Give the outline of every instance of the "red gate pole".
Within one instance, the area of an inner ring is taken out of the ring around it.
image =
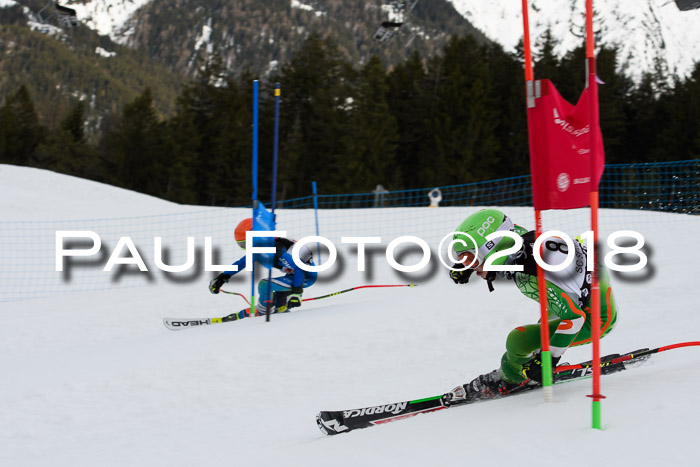
[[[539,299],[541,316],[540,323],[541,354],[543,369],[542,368],[544,399],[545,402],[553,401],[552,372],[550,345],[549,324],[546,295],[546,286],[544,272],[538,264],[537,269],[537,275]],[[534,75],[532,65],[532,58],[530,40],[529,28],[528,5],[527,0],[522,0],[522,6],[524,37],[523,39],[525,66],[525,79],[527,107],[534,107]],[[541,211],[535,208],[535,219],[536,233],[537,239],[542,233],[542,226]],[[530,128],[529,115],[528,111],[528,125]]]
[[[599,201],[598,182],[592,185],[590,194],[591,226],[593,233],[593,245],[588,246],[593,248],[593,263],[590,311],[591,315],[593,375],[592,386],[592,428],[601,430],[601,407],[600,400],[605,397],[601,395],[600,382],[601,373],[600,366],[600,291],[598,267],[598,213]],[[588,85],[590,93],[589,99],[590,125],[590,149],[591,181],[597,178],[595,174],[599,173],[596,166],[597,156],[597,146],[595,138],[598,133],[599,121],[598,104],[593,27],[593,0],[586,0],[586,56]]]

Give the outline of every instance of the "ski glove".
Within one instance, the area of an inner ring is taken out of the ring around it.
[[[303,288],[301,287],[291,287],[291,293],[287,301],[287,309],[289,309],[301,306],[302,302],[302,298]]]
[[[473,269],[467,269],[465,265],[461,263],[455,263],[452,268],[456,270],[449,270],[451,279],[453,280],[455,284],[464,284],[468,283],[470,277],[473,272]]]
[[[542,376],[542,360],[541,355],[538,351],[535,355],[532,360],[524,365],[523,366],[522,374],[527,378],[541,384],[543,379]],[[561,357],[552,357],[552,369],[556,368],[556,366],[559,361]]]
[[[231,276],[225,273],[221,273],[210,281],[209,286],[209,291],[213,294],[218,294],[223,284],[228,282]]]

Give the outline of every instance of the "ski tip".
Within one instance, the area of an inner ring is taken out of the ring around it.
[[[177,331],[183,329],[182,327],[178,325],[172,323],[177,323],[179,322],[175,319],[171,318],[163,318],[163,323],[166,328],[170,330]]]
[[[222,322],[221,318],[193,319],[189,319],[185,320],[176,318],[163,318],[163,323],[168,330],[178,331],[183,329],[190,328],[198,326],[207,325]]]

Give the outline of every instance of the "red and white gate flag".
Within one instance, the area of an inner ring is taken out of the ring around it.
[[[589,205],[589,192],[598,190],[598,185],[604,169],[604,152],[601,132],[597,124],[594,129],[595,137],[591,138],[591,120],[597,121],[598,106],[597,97],[597,84],[594,79],[589,79],[588,87],[583,91],[575,107],[562,97],[551,82],[547,79],[528,82],[528,114],[531,170],[534,208],[538,210],[581,208]],[[591,108],[595,113],[595,119],[591,118]],[[595,147],[591,151],[591,141]],[[596,100],[591,105],[590,99]]]

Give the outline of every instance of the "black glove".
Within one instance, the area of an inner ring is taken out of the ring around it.
[[[527,378],[541,384],[542,382],[542,360],[541,355],[538,351],[535,355],[531,361],[523,365],[523,369],[522,374]],[[556,368],[556,366],[559,361],[561,357],[551,357],[552,363],[552,369]]]
[[[494,290],[493,282],[496,278],[497,276],[496,272],[492,271],[487,272],[487,273],[485,277],[489,291],[489,292],[493,292]]]
[[[473,272],[473,269],[467,269],[465,265],[461,263],[456,263],[452,266],[454,270],[450,270],[450,276],[453,281],[457,284],[464,284],[468,283],[470,277]]]
[[[209,291],[213,294],[218,294],[223,284],[228,282],[231,276],[225,273],[221,273],[211,280],[209,284]]]
[[[302,298],[303,288],[301,287],[291,287],[291,293],[287,301],[287,309],[289,309],[301,306],[302,302]]]

